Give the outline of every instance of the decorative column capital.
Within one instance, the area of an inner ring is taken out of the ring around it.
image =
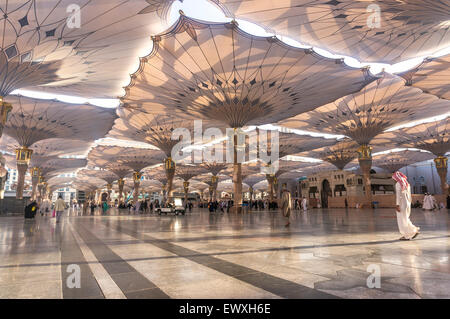
[[[169,157],[164,160],[164,166],[166,170],[175,170],[176,166],[175,162],[173,161],[171,157]]]
[[[22,147],[15,150],[16,154],[16,158],[17,164],[28,165],[31,159],[31,156],[33,152],[33,150],[25,146],[22,146]]]
[[[38,167],[33,167],[31,168],[30,169],[30,173],[32,177],[33,178],[37,178],[41,177],[41,169]]]
[[[372,160],[372,147],[368,145],[361,145],[358,149],[357,151],[359,160]]]
[[[439,156],[435,158],[434,161],[437,169],[447,169],[448,167],[448,158],[445,156]]]
[[[133,175],[133,180],[134,182],[138,182],[140,181],[142,177],[142,173],[138,172],[134,172]]]
[[[12,109],[12,105],[9,103],[3,101],[3,96],[0,96],[0,119],[2,127],[6,122],[8,118],[8,116]]]

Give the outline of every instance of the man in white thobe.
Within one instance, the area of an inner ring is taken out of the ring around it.
[[[410,220],[411,206],[411,197],[410,186],[405,175],[398,171],[393,174],[392,178],[397,182],[395,186],[396,194],[396,209],[397,219],[399,230],[402,236],[399,240],[410,240],[415,238],[419,233],[419,227],[414,226]]]
[[[431,195],[430,196],[427,192],[424,197],[423,204],[422,208],[425,210],[431,210],[433,209],[433,205]]]
[[[305,197],[303,197],[301,204],[303,211],[306,212],[307,210],[307,201]]]

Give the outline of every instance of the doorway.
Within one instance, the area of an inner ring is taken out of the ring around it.
[[[328,197],[331,196],[332,196],[332,191],[328,180],[326,179],[324,179],[322,183],[321,201],[322,207],[323,208],[328,208]]]

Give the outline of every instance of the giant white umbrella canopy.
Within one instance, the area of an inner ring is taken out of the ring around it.
[[[290,46],[273,37],[258,37],[242,31],[235,22],[221,23],[211,23],[195,20],[181,15],[179,19],[168,31],[153,37],[153,51],[146,57],[142,58],[140,68],[132,77],[131,83],[126,89],[126,95],[121,98],[124,108],[155,113],[176,113],[183,117],[212,120],[236,130],[247,125],[257,125],[280,120],[315,108],[350,93],[358,91],[366,84],[374,79],[367,70],[348,67],[342,61],[323,57],[313,51]],[[239,172],[240,163],[235,159],[236,208],[239,209],[241,202],[239,185],[242,181]],[[235,149],[237,142],[237,135],[235,135]]]
[[[165,154],[164,163],[164,167],[168,182],[166,191],[170,197],[176,165],[175,160],[172,156],[172,150],[182,139],[180,135],[176,135],[175,130],[181,128],[188,130],[191,138],[193,140],[195,126],[193,120],[186,120],[174,114],[154,114],[126,109],[119,107],[117,113],[119,116],[108,136],[113,138],[129,140],[136,140],[147,143],[162,150]],[[203,121],[202,126],[210,127],[214,124],[209,121]]]
[[[330,146],[323,147],[309,151],[300,153],[295,155],[314,158],[320,159],[330,163],[340,170],[344,170],[345,166],[355,159],[358,155],[357,151],[359,146],[356,142],[347,138],[340,141],[334,145]]]
[[[39,86],[53,92],[90,97],[115,97],[122,94],[121,85],[135,63],[135,59],[141,53],[144,40],[150,35],[159,33],[166,28],[165,15],[173,0],[159,0],[149,1],[143,0],[123,1],[119,0],[93,1],[10,0],[0,5],[2,13],[0,28],[1,32],[0,59],[0,95],[5,96],[14,89]]]
[[[162,186],[162,185],[159,181],[152,179],[151,180],[147,179],[144,179],[140,181],[139,189],[144,191],[145,192],[150,192],[157,191],[161,190]],[[135,184],[133,179],[127,179],[129,178],[125,179],[125,186],[131,189],[134,189]],[[135,196],[139,196],[139,191],[136,195],[136,193],[133,194],[133,198],[135,201],[138,197],[135,198]]]
[[[78,190],[82,190],[86,192],[91,193],[100,189],[104,187],[106,183],[103,179],[96,177],[95,177],[83,175],[78,176],[78,174],[74,179],[72,183],[73,187],[74,188]]]
[[[223,174],[219,174],[213,175],[215,174],[210,171],[206,173],[199,175],[195,177],[196,180],[201,182],[208,186],[209,199],[212,200],[216,200],[217,198],[217,188],[218,182],[223,181],[221,180],[229,179],[229,176]]]
[[[111,195],[112,187],[112,183],[120,178],[112,171],[105,169],[86,169],[86,168],[77,172],[77,175],[82,176],[80,175],[84,175],[96,177],[102,179],[107,183],[107,189],[109,198]]]
[[[243,19],[257,24],[270,32],[289,37],[304,44],[328,50],[328,51],[357,58],[361,61],[394,63],[417,57],[427,56],[450,46],[449,18],[450,4],[449,0],[380,0],[375,2],[362,0],[279,0],[275,1],[267,0],[209,0],[220,6],[228,17]]]
[[[83,155],[88,151],[92,144],[92,142],[83,140],[76,140],[64,138],[48,138],[50,139],[41,140],[32,144],[29,148],[33,151],[33,155],[30,163],[33,167],[33,162],[38,162],[37,157],[48,157],[64,155]],[[5,134],[0,139],[0,149],[12,153],[14,153],[16,149],[20,148],[20,144],[14,139]]]
[[[278,141],[277,139],[273,145],[271,138],[267,137],[267,147],[268,151],[274,151],[278,148],[278,156],[275,160],[285,157],[285,156],[307,151],[318,148],[333,145],[337,143],[337,140],[333,138],[326,138],[314,136],[307,134],[302,134],[278,132]],[[260,160],[263,160],[261,156],[258,156]],[[259,130],[257,131],[264,132],[263,130]]]
[[[45,0],[10,0],[0,4],[1,15],[0,24],[0,137],[9,112],[15,105],[3,99],[16,89],[29,88],[85,97],[114,97],[124,94],[121,87],[136,61],[136,57],[142,54],[143,44],[150,34],[156,34],[166,29],[165,14],[174,0],[155,0],[150,2],[145,0],[124,1],[120,0],[97,1]]]
[[[128,175],[132,174],[133,169],[128,166],[121,163],[118,163],[112,160],[111,161],[98,158],[93,159],[93,155],[88,158],[88,165],[95,167],[99,167],[109,171],[117,175],[118,179],[117,181],[119,190],[119,202],[122,202],[123,197],[124,178]]]
[[[450,100],[450,54],[439,58],[427,58],[417,67],[409,71],[399,74],[406,79],[408,85],[420,88],[425,92],[432,94],[445,99]]]
[[[193,165],[186,164],[182,165],[177,165],[175,174],[182,179],[183,179],[183,188],[185,196],[185,204],[187,201],[187,195],[189,191],[190,182],[189,182],[192,178],[200,175],[206,172],[206,170],[204,167],[197,165]]]
[[[142,58],[140,68],[132,77],[130,85],[126,87],[126,95],[121,98],[124,108],[154,113],[178,111],[182,115],[192,118],[214,120],[227,125],[232,128],[239,128],[248,125],[258,125],[288,117],[310,110],[350,93],[355,92],[374,79],[367,70],[348,67],[339,60],[323,57],[311,51],[290,46],[272,37],[260,37],[251,35],[241,30],[236,23],[211,23],[195,20],[181,15],[179,19],[168,31],[153,37],[154,46],[152,52],[146,57]]]
[[[285,160],[281,159],[273,163],[267,164],[269,163],[264,163],[266,166],[266,178],[268,182],[269,188],[268,190],[269,192],[271,202],[273,199],[274,192],[277,188],[279,176],[289,171],[312,167],[318,165],[316,162],[305,161],[301,161]]]
[[[416,163],[432,159],[434,158],[433,154],[427,151],[411,150],[407,149],[405,150],[393,151],[385,153],[380,154],[373,156],[372,165],[383,169],[390,173],[397,171],[406,166]],[[357,163],[354,164],[357,165]]]
[[[223,181],[222,181],[218,183],[217,191],[222,192],[233,193],[235,198],[236,195],[234,193],[234,188],[233,183],[231,179]],[[247,192],[249,191],[249,187],[247,184],[243,183],[242,184],[242,190],[243,192]]]
[[[371,162],[371,148],[369,144],[374,138],[385,130],[408,122],[436,115],[440,115],[448,111],[450,107],[450,102],[432,95],[424,93],[419,89],[405,86],[405,80],[400,77],[384,73],[383,77],[365,87],[359,92],[344,97],[314,110],[280,122],[279,124],[287,127],[324,133],[341,134],[351,138],[361,146],[358,150],[360,167],[362,168],[366,193],[366,201],[370,203],[371,199],[370,172]]]
[[[439,177],[440,175],[442,193],[447,194],[448,190],[447,179],[448,163],[448,159],[445,155],[450,151],[450,115],[444,119],[420,124],[418,125],[384,133],[375,139],[376,144],[391,144],[397,147],[415,148],[429,151],[435,155],[434,161]]]
[[[243,179],[243,182],[249,186],[250,198],[251,199],[253,198],[254,188],[254,186],[258,183],[263,180],[266,180],[266,176],[264,174],[260,173],[256,173],[246,177],[246,178]]]
[[[103,166],[108,163],[114,162],[122,164],[124,166],[129,167],[133,170],[134,190],[135,194],[137,195],[139,191],[139,185],[142,175],[142,170],[146,167],[155,165],[161,162],[164,158],[164,152],[157,149],[131,147],[111,146],[104,146],[102,145],[92,149],[88,157],[95,158],[105,161]],[[137,199],[137,196],[133,197]]]
[[[35,189],[37,181],[41,180],[37,187],[40,191],[45,185],[45,180],[42,173],[41,167],[49,161],[57,158],[62,155],[80,155],[87,152],[92,143],[87,141],[58,138],[51,138],[49,139],[41,140],[33,144],[30,148],[33,154],[29,163],[30,171],[32,178],[33,191],[32,195],[36,195]],[[20,144],[14,139],[4,134],[0,141],[0,149],[13,153],[20,148]],[[10,161],[8,162],[8,166],[12,167],[16,166],[16,157],[13,157],[14,162]]]
[[[43,162],[38,166],[34,166],[31,170],[32,184],[32,193],[31,198],[36,199],[38,189],[41,194],[38,185],[38,181],[44,188],[46,180],[55,175],[62,174],[73,171],[78,168],[84,167],[87,163],[87,159],[71,158],[49,158],[47,161]]]
[[[29,147],[39,141],[54,138],[58,138],[77,139],[89,141],[93,141],[104,136],[110,129],[115,118],[114,110],[102,108],[86,104],[81,105],[71,104],[50,100],[36,99],[19,96],[9,96],[7,100],[16,105],[9,115],[9,119],[4,128],[5,133],[16,140],[21,147],[16,150],[17,156],[18,181],[17,198],[22,198],[22,192],[21,188],[25,171],[27,170],[32,151]]]
[[[73,186],[71,185],[74,180],[74,178],[72,177],[62,177],[54,176],[56,177],[51,177],[47,182],[48,186],[53,187],[58,187]]]

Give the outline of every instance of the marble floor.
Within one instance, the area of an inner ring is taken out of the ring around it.
[[[202,209],[196,209],[184,216],[160,216],[153,214],[135,215],[112,209],[104,216],[97,210],[94,215],[82,216],[81,212],[68,210],[60,224],[48,216],[37,216],[34,221],[26,221],[20,216],[0,217],[0,298],[254,298],[450,298],[450,225],[449,210],[426,212],[417,209],[413,210],[411,219],[422,231],[414,241],[400,241],[394,211],[390,209],[365,210],[347,209],[316,209],[305,212],[296,211],[288,228],[284,227],[285,221],[279,212],[258,211],[244,214],[210,213]]]

